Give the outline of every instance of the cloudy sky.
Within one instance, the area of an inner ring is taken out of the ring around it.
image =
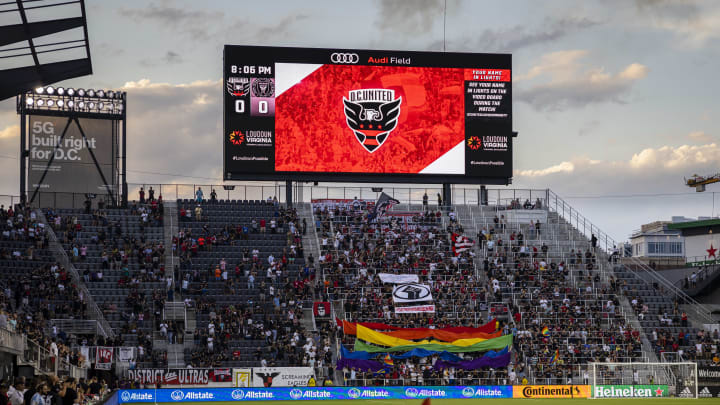
[[[223,44],[236,44],[443,51],[475,52],[508,52],[513,54],[514,126],[520,135],[515,144],[513,188],[550,188],[612,236],[621,241],[642,223],[675,215],[706,216],[720,213],[720,185],[710,186],[707,193],[697,193],[683,185],[683,177],[720,172],[720,79],[720,1],[620,0],[577,1],[573,0],[495,2],[463,0],[447,0],[447,15],[444,0],[286,1],[250,1],[90,0],[88,5],[89,29],[94,75],[69,81],[62,85],[87,88],[121,88],[128,92],[129,181],[147,183],[185,183],[219,181],[221,170],[221,53]],[[17,194],[19,128],[13,99],[0,102],[0,189],[0,194]],[[713,191],[718,192],[713,213]]]

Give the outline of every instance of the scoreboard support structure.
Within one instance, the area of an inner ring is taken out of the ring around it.
[[[448,206],[452,205],[452,201],[451,184],[449,183],[444,183],[442,184],[442,188],[443,194],[442,192],[443,204],[444,206]]]
[[[293,201],[292,185],[292,181],[288,180],[287,182],[286,180],[286,200],[288,208],[291,208],[293,205],[292,201]]]

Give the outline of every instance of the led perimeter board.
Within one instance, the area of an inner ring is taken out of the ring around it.
[[[224,50],[224,135],[224,180],[278,180],[506,184],[512,176],[512,117],[511,54],[486,54],[239,46],[225,45]]]

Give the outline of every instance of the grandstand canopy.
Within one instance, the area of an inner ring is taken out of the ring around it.
[[[87,29],[87,23],[84,0],[6,0],[0,2],[0,101],[37,87],[73,78],[92,74],[92,68]]]

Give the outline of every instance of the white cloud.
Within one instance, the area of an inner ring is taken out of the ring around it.
[[[703,145],[662,146],[657,148],[647,148],[635,153],[628,161],[611,161],[595,160],[584,157],[580,157],[541,169],[515,170],[515,177],[541,177],[553,175],[574,174],[588,170],[598,170],[598,175],[609,168],[616,170],[621,170],[628,174],[658,173],[671,168],[673,173],[677,173],[686,168],[696,168],[704,166],[711,166],[715,163],[720,161],[720,145],[712,143]]]
[[[515,173],[516,176],[532,177],[545,176],[550,174],[561,173],[570,173],[574,171],[575,165],[571,162],[565,161],[555,165],[551,166],[547,168],[538,170],[516,170]]]
[[[627,66],[619,72],[614,74],[601,67],[589,66],[581,61],[590,53],[585,50],[568,50],[544,54],[536,65],[529,69],[526,74],[520,74],[516,76],[515,82],[520,84],[515,93],[516,100],[527,102],[536,109],[541,111],[556,110],[585,106],[589,104],[607,102],[623,102],[622,96],[628,92],[636,81],[645,78],[648,74],[650,68],[639,63],[633,63]],[[544,77],[550,78],[546,82],[537,83]]]
[[[634,169],[656,168],[660,167],[665,168],[676,168],[689,167],[699,164],[706,164],[710,162],[720,162],[720,148],[716,143],[698,146],[694,145],[683,145],[678,147],[664,146],[657,148],[647,148],[638,153],[634,154],[629,163],[629,166]]]
[[[0,138],[12,138],[19,137],[20,133],[20,129],[19,125],[13,125],[0,130]]]

